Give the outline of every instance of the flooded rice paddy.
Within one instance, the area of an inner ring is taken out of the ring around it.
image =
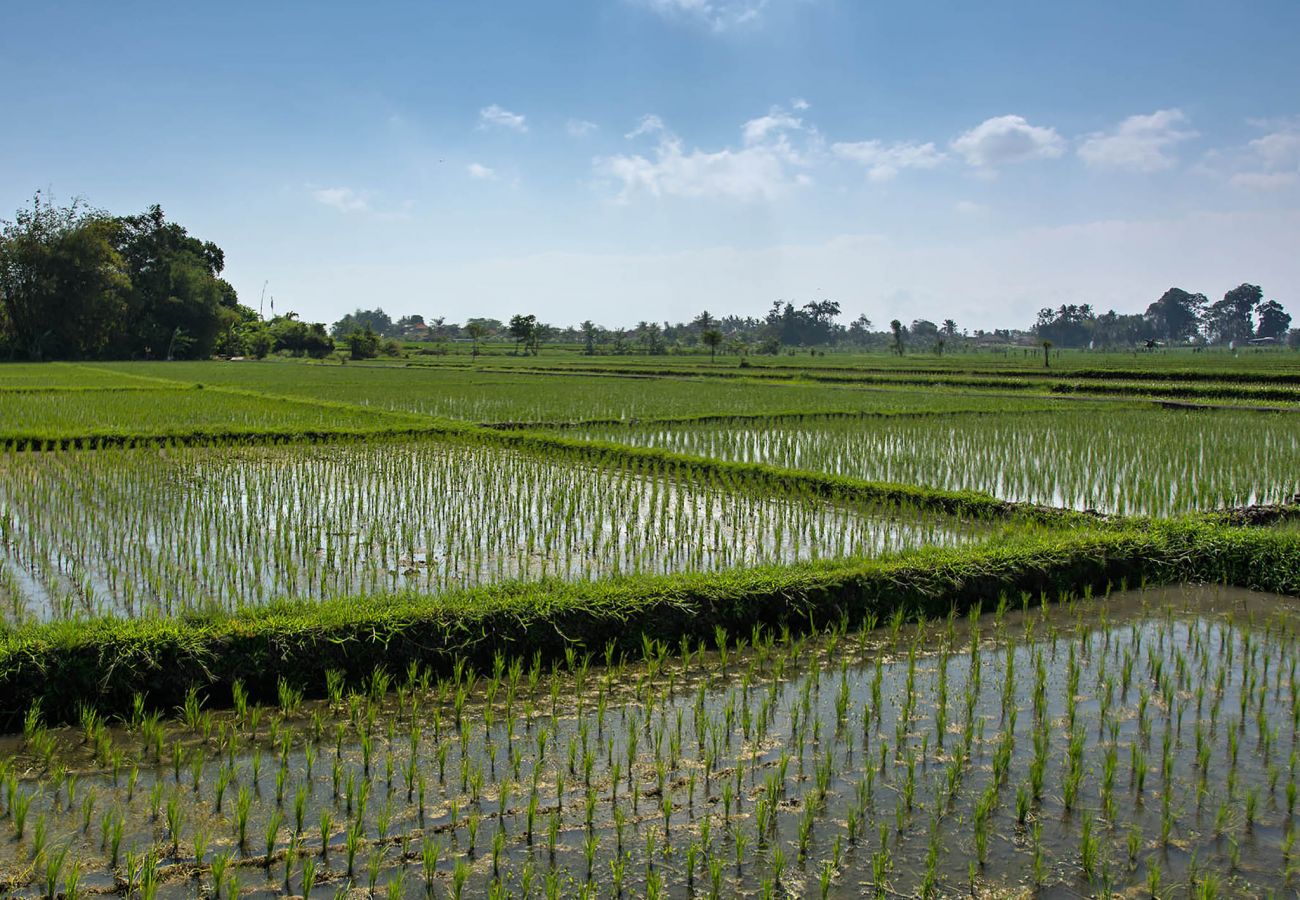
[[[676,452],[846,475],[870,480],[985,492],[1006,500],[1127,515],[1169,516],[1250,504],[1284,502],[1300,491],[1300,422],[1295,415],[1203,411],[1074,409],[1043,414],[1029,412],[951,417],[829,418],[759,424],[741,422],[662,426],[608,426],[581,430],[589,437],[667,449]]]
[[[988,537],[988,526],[886,506],[836,505],[808,496],[762,494],[732,479],[659,467],[589,467],[465,443],[405,440],[276,448],[260,446],[10,453],[0,457],[0,617],[11,623],[92,615],[171,615],[254,606],[285,596],[312,598],[407,590],[429,593],[515,579],[571,579],[723,569],[828,557],[872,556],[925,546],[958,544]]]
[[[320,684],[329,700],[305,703],[297,685],[282,684],[277,707],[258,708],[237,694],[234,711],[207,711],[201,689],[167,722],[141,709],[122,724],[86,714],[79,729],[47,729],[33,709],[23,735],[0,739],[0,889],[18,898],[103,891],[144,896],[636,897],[1085,896],[1258,896],[1295,893],[1294,821],[1300,765],[1300,601],[1232,589],[1180,587],[1042,604],[1037,597],[1012,597],[994,610],[919,623],[901,616],[806,637],[759,630],[670,647],[648,640],[630,657],[601,648],[556,662],[499,657],[489,671],[376,673],[366,685]]]

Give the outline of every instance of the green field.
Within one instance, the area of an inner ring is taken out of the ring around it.
[[[924,484],[942,489],[980,491],[1011,501],[1127,515],[1167,516],[1222,508],[1285,502],[1300,493],[1300,421],[1296,414],[1145,409],[1098,411],[1095,407],[965,417],[889,419],[812,418],[765,422],[743,421],[672,425],[608,426],[581,430],[583,436],[688,454],[849,475],[872,481]]]
[[[1288,352],[1135,354],[1028,354],[736,358],[455,355],[347,365],[295,361],[0,365],[0,720],[0,894],[33,897],[117,896],[668,897],[1139,895],[1280,896],[1295,892],[1300,864],[1294,845],[1300,725],[1300,509],[1300,370]]]

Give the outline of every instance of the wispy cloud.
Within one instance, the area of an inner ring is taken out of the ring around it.
[[[1275,191],[1300,185],[1300,120],[1282,120],[1251,121],[1251,125],[1266,132],[1243,145],[1209,151],[1197,168],[1201,173],[1222,178],[1235,187],[1261,191]]]
[[[988,170],[998,166],[1032,160],[1061,157],[1065,149],[1065,141],[1053,128],[1033,125],[1020,115],[1005,115],[988,119],[953,140],[950,146],[972,166]]]
[[[476,162],[467,165],[467,171],[470,177],[477,180],[494,180],[497,176],[496,171],[489,167]]]
[[[837,157],[866,166],[868,177],[874,181],[885,181],[893,178],[903,169],[931,169],[941,164],[948,157],[943,152],[938,150],[933,143],[900,142],[886,143],[876,140],[849,143],[839,142],[832,144],[831,151]]]
[[[645,114],[634,128],[623,136],[630,140],[646,135],[660,133],[664,131],[665,127],[662,120],[659,116],[652,114]]]
[[[703,25],[714,31],[723,31],[738,26],[757,21],[769,0],[637,0],[640,4],[667,19]]]
[[[748,145],[764,142],[770,135],[785,131],[802,130],[803,126],[802,120],[792,115],[779,107],[773,107],[768,114],[748,121],[742,127],[744,142]]]
[[[572,118],[566,123],[566,131],[571,137],[578,138],[586,137],[598,130],[599,126],[595,122]]]
[[[1112,131],[1089,134],[1078,149],[1078,155],[1088,166],[1143,172],[1153,172],[1172,168],[1177,160],[1169,153],[1177,144],[1196,136],[1196,132],[1186,127],[1187,117],[1180,109],[1163,109],[1148,115],[1129,116]]]
[[[313,189],[311,195],[317,202],[344,212],[357,212],[368,211],[370,207],[367,193],[349,188],[341,187]]]
[[[529,131],[524,114],[517,114],[498,105],[493,104],[481,109],[479,115],[479,128],[497,127],[522,133]]]

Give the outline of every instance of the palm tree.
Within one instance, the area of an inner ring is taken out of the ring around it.
[[[596,324],[589,319],[582,322],[580,327],[585,339],[585,351],[586,355],[595,355],[595,341],[597,330]]]
[[[701,339],[704,344],[710,348],[711,356],[711,361],[716,361],[716,354],[718,346],[722,343],[723,335],[718,329],[711,328],[703,331],[701,335]]]

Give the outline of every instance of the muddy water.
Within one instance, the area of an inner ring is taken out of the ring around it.
[[[49,731],[36,727],[0,742],[4,776],[0,878],[13,896],[42,896],[47,878],[62,888],[76,864],[79,890],[124,891],[152,873],[158,897],[214,896],[219,870],[223,895],[278,896],[303,893],[304,867],[314,868],[313,897],[374,890],[382,896],[616,896],[698,896],[1089,895],[1182,895],[1193,886],[1230,897],[1290,894],[1296,795],[1300,600],[1220,588],[1179,587],[1041,606],[1036,598],[1012,598],[1003,610],[921,624],[901,621],[806,639],[769,635],[725,635],[728,652],[651,648],[642,660],[542,668],[527,660],[502,660],[500,671],[437,681],[403,676],[314,705],[285,696],[284,710],[190,711],[189,720]],[[14,819],[30,796],[20,840]]]

